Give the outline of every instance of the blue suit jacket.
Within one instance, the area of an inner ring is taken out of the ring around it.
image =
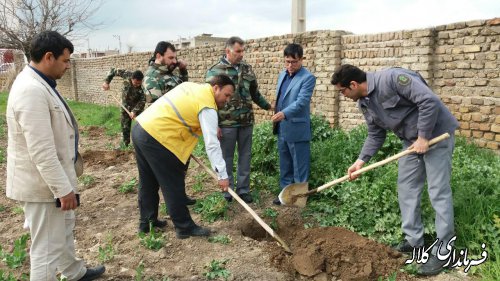
[[[311,141],[310,110],[310,102],[316,82],[316,77],[305,68],[303,66],[296,74],[290,83],[284,94],[283,102],[280,111],[285,114],[285,119],[280,122],[280,135],[288,142]],[[276,94],[277,98],[284,78],[289,73],[285,70],[280,73],[277,85]]]

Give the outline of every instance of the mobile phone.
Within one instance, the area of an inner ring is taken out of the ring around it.
[[[60,208],[61,207],[61,203],[59,198],[56,198],[56,199],[55,203],[57,208]],[[75,194],[77,202],[77,206],[80,206],[80,198],[79,194]]]

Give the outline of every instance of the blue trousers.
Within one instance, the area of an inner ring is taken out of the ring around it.
[[[280,187],[281,189],[293,183],[298,183],[307,182],[308,180],[310,169],[310,141],[296,142],[286,142],[279,133],[278,138],[278,149],[280,161]]]

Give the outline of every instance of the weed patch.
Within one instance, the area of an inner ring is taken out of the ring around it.
[[[218,236],[213,236],[208,238],[208,241],[211,243],[218,243],[226,245],[232,242],[231,238],[227,235],[216,235]]]
[[[203,274],[208,280],[212,280],[220,278],[222,278],[225,280],[227,280],[231,274],[230,271],[225,268],[227,261],[228,263],[228,258],[223,260],[213,260],[208,264],[204,268],[208,271]]]
[[[118,189],[119,192],[122,193],[131,193],[135,191],[136,189],[137,183],[137,179],[135,178],[133,178],[127,182],[123,183]]]
[[[5,252],[0,245],[0,258],[10,269],[14,269],[22,266],[27,256],[26,245],[27,247],[27,240],[29,239],[30,235],[27,233],[14,241],[14,248],[12,253]]]
[[[221,218],[227,217],[228,206],[227,202],[223,197],[222,193],[217,192],[209,195],[205,198],[197,201],[193,209],[195,213],[201,214],[202,220],[206,221],[211,223]]]
[[[149,233],[139,232],[138,237],[139,235],[140,242],[143,246],[154,251],[158,251],[159,250],[164,246],[165,242],[165,238],[163,234],[161,233],[157,233],[154,228],[151,222],[150,224],[150,231]]]

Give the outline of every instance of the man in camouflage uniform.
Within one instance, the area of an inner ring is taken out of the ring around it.
[[[143,82],[143,86],[145,90],[147,106],[148,106],[169,91],[178,85],[189,80],[188,79],[187,64],[181,60],[177,60],[175,46],[168,42],[160,41],[155,48],[154,54],[149,63],[149,67],[145,74],[145,78]],[[179,75],[174,74],[173,71],[178,65],[179,71]]]
[[[134,72],[127,71],[123,69],[119,69],[111,68],[106,77],[102,86],[105,91],[109,90],[109,85],[115,75],[124,79],[123,82],[122,94],[121,123],[123,138],[123,144],[127,147],[130,143],[130,133],[132,120],[144,110],[146,100],[143,88],[141,86],[144,76],[142,72],[138,70]],[[124,108],[125,108],[129,111],[127,112]]]
[[[260,108],[267,110],[272,110],[272,107],[260,93],[258,89],[256,78],[251,66],[242,60],[244,52],[244,41],[238,37],[230,37],[226,43],[225,54],[220,60],[207,71],[206,76],[206,82],[210,81],[213,76],[220,74],[226,74],[232,79],[236,86],[235,91],[231,99],[224,108],[218,111],[219,123],[219,129],[218,134],[229,178],[231,189],[235,188],[235,181],[233,177],[233,162],[236,142],[238,146],[238,161],[236,187],[236,192],[245,202],[250,203],[253,201],[252,197],[249,193],[250,189],[250,170],[252,137],[254,118],[252,101],[256,103]],[[230,194],[226,192],[224,196],[228,202],[232,201]]]

